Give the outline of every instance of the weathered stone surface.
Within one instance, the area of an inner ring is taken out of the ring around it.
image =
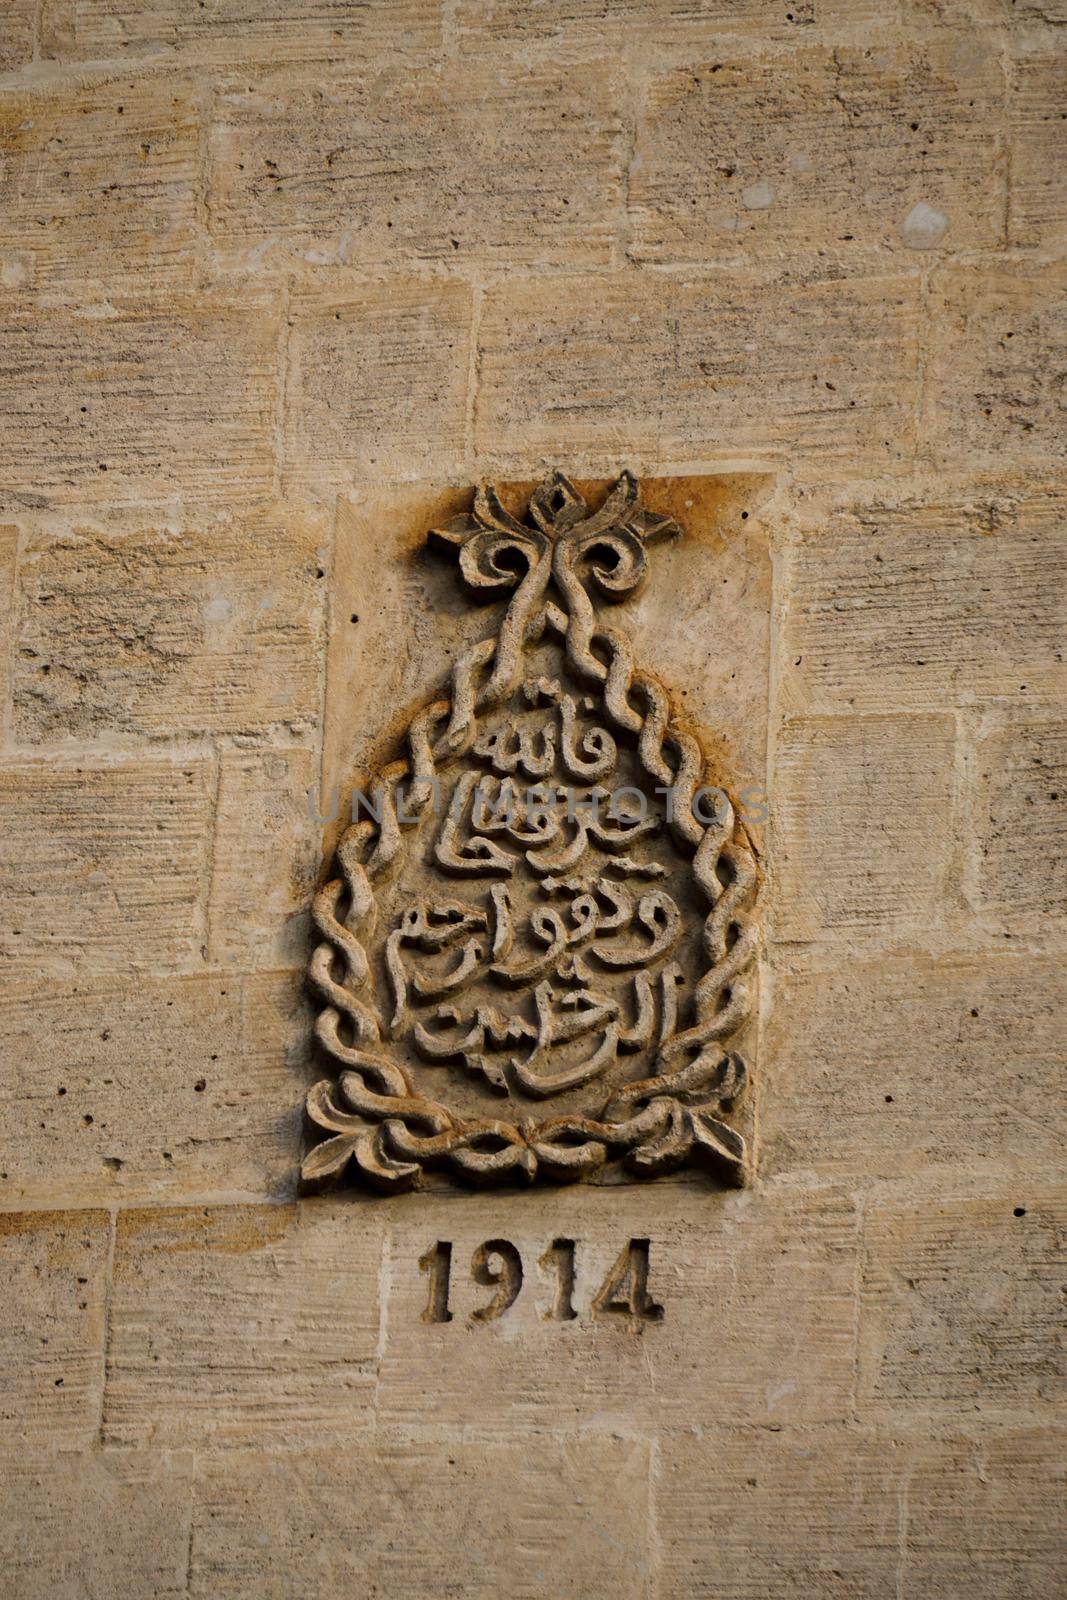
[[[0,1459],[0,1554],[8,1593],[19,1600],[50,1600],[79,1594],[116,1600],[151,1600],[185,1596],[192,1488],[190,1456],[125,1451],[53,1453],[34,1450]]]
[[[0,1212],[0,1280],[3,1284],[4,1314],[0,1322],[0,1420],[3,1424],[5,1453],[42,1440],[52,1448],[80,1445],[96,1437],[100,1417],[107,1268],[110,1227],[108,1215],[97,1210],[41,1213]]]
[[[29,743],[115,731],[159,737],[201,733],[260,734],[278,725],[283,733],[306,734],[319,717],[324,584],[318,573],[329,530],[313,517],[299,518],[272,506],[250,514],[129,526],[109,517],[28,535],[20,568],[20,606],[15,657],[15,733]]]
[[[824,1428],[799,1435],[755,1429],[731,1433],[709,1430],[696,1437],[683,1433],[662,1438],[655,1510],[662,1553],[662,1593],[730,1600],[792,1600],[796,1597],[864,1596],[864,1600],[894,1600],[898,1596],[900,1455],[883,1441],[838,1428]]]
[[[1062,962],[999,953],[975,959],[902,957],[833,967],[785,965],[773,978],[769,1026],[761,1047],[761,1129],[765,1171],[782,1173],[814,1169],[833,1176],[919,1178],[935,1165],[979,1163],[1014,1169],[1022,1180],[1034,1169],[1058,1170],[1067,1060],[1061,1017]]]
[[[340,286],[320,292],[309,290],[292,298],[288,369],[285,453],[286,480],[296,492],[313,497],[368,473],[384,481],[451,475],[463,454],[466,428],[471,326],[471,291],[462,282],[390,281],[388,285]]]
[[[964,1593],[979,1600],[1025,1600],[1038,1595],[1054,1595],[1062,1580],[1063,1508],[1065,1493],[1065,1437],[1062,1429],[993,1430],[980,1439],[929,1443],[915,1453],[902,1488],[901,1503],[906,1546],[901,1565],[905,1594],[919,1594],[944,1600]]]
[[[640,130],[630,188],[633,253],[648,260],[741,260],[760,254],[824,248],[842,259],[881,250],[898,253],[939,244],[954,249],[996,245],[1004,235],[1005,176],[999,113],[1005,85],[996,51],[975,39],[968,49],[949,44],[896,46],[876,53],[859,46],[797,50],[789,56],[722,53],[653,80]],[[934,237],[921,234],[919,207],[930,213]]]
[[[321,857],[322,826],[309,813],[309,790],[315,807],[318,800],[319,764],[315,751],[278,748],[266,752],[235,750],[221,751],[211,887],[208,909],[210,959],[217,964],[253,970],[304,963],[310,930],[309,908]]]
[[[476,262],[491,267],[547,261],[580,265],[607,265],[614,250],[620,224],[623,84],[608,62],[580,81],[561,75],[552,65],[479,68],[477,55],[442,73],[408,66],[331,79],[325,89],[317,72],[295,83],[290,70],[260,81],[251,94],[245,76],[221,87],[212,123],[209,213],[215,246],[226,264],[333,263],[358,268],[437,260],[460,268]]]
[[[1062,402],[1058,357],[1067,329],[1066,269],[1061,262],[1037,263],[1022,257],[996,265],[939,269],[932,278],[930,311],[931,347],[925,390],[925,433],[935,462],[993,463],[999,469],[1008,458],[1016,468],[1062,466]]]
[[[272,296],[235,291],[231,297],[210,291],[185,298],[170,296],[112,299],[76,310],[40,305],[24,295],[11,297],[0,307],[0,423],[6,442],[0,501],[9,506],[164,500],[178,494],[232,500],[261,499],[272,487],[278,326]]]
[[[977,741],[977,808],[971,867],[971,890],[974,901],[986,918],[1022,934],[1061,922],[1067,913],[1067,721],[1061,715],[1035,710],[1010,720],[990,719]]]
[[[38,983],[9,984],[0,1007],[0,1093],[5,1125],[0,1205],[124,1204],[149,1199],[292,1193],[301,1135],[300,1099],[308,1078],[305,1060],[308,1029],[298,978],[279,973],[256,978],[212,974],[176,979],[101,979],[94,983],[56,984],[43,993]]]
[[[293,0],[258,0],[253,8],[239,0],[214,0],[209,8],[192,0],[71,0],[74,16],[72,51],[89,58],[174,54],[231,64],[236,57],[301,60],[337,57],[375,62],[382,54],[421,55],[440,44],[440,0],[378,0],[371,6],[360,0],[315,0],[309,5]]]
[[[34,45],[34,28],[37,9],[36,0],[10,0],[5,9],[4,28],[0,37],[0,69],[7,71],[17,69],[32,58]]]
[[[1020,1180],[1010,1187],[1000,1184],[957,1194],[934,1191],[921,1200],[888,1201],[873,1208],[866,1220],[861,1316],[860,1416],[885,1416],[896,1425],[928,1429],[931,1415],[1010,1420],[1026,1410],[1047,1412],[1063,1395],[1063,1354],[1059,1339],[1062,1295],[1061,1272],[1067,1202],[1061,1190],[1032,1179]]]
[[[619,1437],[529,1441],[500,1445],[400,1441],[376,1438],[372,1471],[359,1450],[345,1449],[296,1457],[253,1454],[203,1464],[197,1478],[189,1593],[197,1600],[230,1600],[254,1594],[267,1600],[333,1591],[402,1596],[516,1594],[637,1599],[649,1593],[648,1448],[643,1442]]]
[[[190,281],[195,247],[198,120],[192,85],[177,78],[112,77],[73,89],[5,96],[0,124],[0,200],[6,215],[1,251],[9,273],[16,268],[17,287],[78,289],[103,294],[140,289],[146,273],[157,287]]]
[[[1061,250],[1067,240],[1067,204],[1064,199],[1061,172],[1065,70],[1061,51],[1054,49],[1039,49],[1018,54],[1011,66],[1012,185],[1010,190],[1009,241],[1014,246]],[[1067,7],[1063,7],[1062,21],[1067,23]]]
[[[807,515],[804,538],[791,551],[784,634],[781,641],[781,698],[790,708],[823,711],[851,709],[926,711],[934,704],[968,704],[979,698],[1031,699],[1060,692],[1067,684],[1062,645],[1067,626],[1067,497],[1058,482],[1034,492],[1025,483],[969,484],[948,495],[929,484],[908,493]]]
[[[126,1211],[119,1214],[111,1296],[103,1431],[108,1443],[174,1445],[281,1443],[343,1437],[370,1421],[378,1337],[378,1271],[384,1218],[368,1212],[358,1220],[349,1206],[307,1202],[299,1206],[252,1206]]]
[[[776,937],[789,940],[897,940],[906,935],[925,940],[946,915],[952,878],[954,722],[949,716],[801,717],[785,724],[778,737],[771,789],[777,903],[771,912]]]
[[[0,894],[5,910],[0,933],[0,954],[9,977],[139,971],[182,968],[199,958],[203,940],[202,903],[209,857],[213,773],[204,758],[108,758],[96,755],[55,761],[7,761],[0,769]]]
[[[774,1425],[841,1418],[851,1410],[856,1226],[850,1201],[839,1191],[723,1195],[679,1183],[654,1207],[642,1186],[441,1200],[418,1196],[392,1202],[388,1211],[387,1338],[381,1365],[378,1414],[383,1423],[415,1428],[430,1422],[462,1433],[476,1409],[479,1426],[495,1438],[559,1429],[697,1426],[744,1422]],[[591,1313],[592,1301],[630,1238],[649,1239],[649,1294],[663,1309],[663,1319],[635,1325],[625,1313]],[[491,1239],[506,1239],[520,1250],[524,1285],[512,1308],[489,1323],[470,1320],[494,1293],[471,1279],[472,1252]],[[422,1321],[430,1282],[417,1263],[438,1240],[452,1242],[451,1323]],[[574,1321],[553,1319],[556,1270],[538,1264],[555,1239],[575,1240]],[[788,1325],[778,1314],[789,1306]]]
[[[720,273],[701,279],[632,272],[599,279],[592,294],[573,278],[517,279],[486,294],[479,344],[481,355],[476,440],[480,458],[490,465],[549,460],[566,438],[572,463],[603,462],[624,454],[632,464],[772,458],[879,460],[893,459],[910,444],[916,375],[916,283],[907,277],[790,282]]]
[[[871,0],[801,0],[780,10],[769,10],[757,0],[613,0],[610,13],[611,34],[641,60],[705,55],[711,41],[734,35],[778,42],[794,47],[811,35],[834,37],[843,23],[877,22],[882,28],[899,10],[895,0],[887,7],[874,7]],[[566,58],[599,55],[605,44],[605,11],[601,8],[560,0],[531,6],[520,0],[460,0],[456,13],[462,49],[484,48],[485,42],[526,53],[550,49]]]
[[[15,577],[19,544],[19,528],[14,525],[0,525],[0,737],[6,738],[11,689],[11,664]]]

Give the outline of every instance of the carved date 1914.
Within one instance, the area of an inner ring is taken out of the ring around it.
[[[661,1321],[664,1308],[653,1301],[648,1291],[649,1239],[631,1239],[621,1252],[587,1307],[592,1318],[627,1318],[633,1324]],[[475,1324],[490,1322],[504,1315],[516,1302],[525,1282],[521,1252],[508,1240],[497,1238],[486,1240],[474,1250],[469,1274],[474,1283],[494,1290],[489,1300],[470,1311],[469,1320]],[[574,1239],[556,1238],[540,1258],[538,1265],[553,1285],[552,1301],[544,1316],[550,1321],[575,1321],[580,1315],[574,1304],[576,1247]],[[451,1308],[452,1243],[438,1240],[419,1260],[419,1268],[429,1276],[428,1301],[420,1319],[427,1323],[447,1323],[454,1320]]]

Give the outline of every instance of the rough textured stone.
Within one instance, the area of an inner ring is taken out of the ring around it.
[[[69,735],[88,736],[111,730],[160,737],[207,732],[256,735],[278,725],[292,734],[305,734],[318,717],[320,697],[319,657],[324,592],[319,553],[329,534],[315,518],[293,518],[274,506],[253,514],[134,528],[118,525],[113,517],[28,536],[20,568],[20,610],[15,667],[15,733],[20,740],[36,743]]]
[[[1061,921],[1067,913],[1067,719],[1035,710],[1027,715],[991,721],[979,739],[977,750],[977,810],[972,867],[973,899],[986,917],[1024,934],[1039,925]]]
[[[866,1221],[860,1346],[860,1415],[890,1418],[894,1425],[928,1428],[931,1415],[1010,1419],[1022,1409],[1048,1411],[1063,1395],[1063,1355],[1058,1336],[1062,1299],[1061,1270],[1067,1202],[1061,1190],[1032,1179],[957,1195],[935,1191],[922,1200],[888,1201],[872,1209]]]
[[[853,709],[925,711],[935,704],[967,704],[979,697],[1033,698],[1062,692],[1067,683],[1062,647],[1067,625],[1067,500],[1058,482],[1033,494],[1023,483],[991,483],[946,495],[935,486],[808,516],[805,535],[791,556],[780,694],[788,706],[816,711]]]
[[[881,1442],[834,1427],[798,1435],[760,1430],[669,1435],[661,1440],[656,1512],[663,1557],[663,1593],[733,1600],[855,1596],[871,1600],[896,1600],[899,1550],[897,1489],[900,1471],[896,1453]]]
[[[34,32],[37,7],[36,0],[10,0],[5,8],[4,27],[0,37],[0,70],[10,71],[21,66],[32,58],[34,46]]]
[[[99,1211],[54,1211],[43,1214],[0,1212],[0,1272],[6,1308],[0,1326],[0,1411],[6,1451],[17,1451],[24,1443],[44,1440],[51,1448],[77,1446],[95,1438],[100,1419],[107,1267],[110,1231],[109,1216]]]
[[[841,967],[787,966],[774,977],[769,1026],[761,1051],[762,1131],[765,1167],[772,1173],[815,1169],[833,1176],[920,1177],[935,1165],[990,1164],[1014,1169],[1022,1179],[1037,1167],[1053,1172],[1059,1166],[1067,1057],[1061,1020],[1062,962],[999,954],[992,957],[931,960],[914,957],[847,963]]]
[[[0,737],[6,737],[11,688],[11,661],[15,579],[19,540],[19,528],[14,525],[0,525]]]
[[[1060,159],[1062,151],[1064,94],[1067,76],[1061,50],[1043,49],[1021,53],[1013,63],[1011,110],[1012,148],[1012,179],[1009,221],[1009,241],[1015,246],[1062,250],[1067,241],[1067,212],[1060,175]],[[1067,23],[1067,7],[1063,8],[1062,20]]]
[[[968,49],[939,43],[932,48],[915,44],[877,52],[861,47],[800,49],[787,58],[725,52],[653,80],[639,133],[630,189],[633,254],[654,261],[728,259],[824,248],[842,258],[908,250],[907,218],[917,204],[936,209],[946,220],[940,235],[949,249],[997,244],[1004,233],[1005,177],[999,117],[1005,89],[996,52],[976,39]]]
[[[808,460],[846,456],[852,461],[895,458],[909,443],[916,378],[916,284],[908,278],[787,282],[718,273],[706,279],[633,273],[605,277],[590,294],[572,279],[518,279],[487,294],[480,335],[481,358],[476,443],[487,465],[554,458],[565,438],[572,461],[605,461],[623,454],[633,463],[804,456]]]
[[[1065,1490],[1064,1432],[1051,1429],[997,1430],[978,1440],[929,1444],[918,1453],[908,1472],[901,1497],[906,1545],[901,1571],[904,1593],[949,1600],[963,1592],[977,1600],[1027,1600],[1036,1595],[1054,1595],[1062,1580],[1062,1508]]]
[[[381,1366],[378,1415],[384,1424],[414,1428],[430,1422],[463,1432],[476,1403],[479,1426],[495,1438],[558,1429],[702,1426],[741,1421],[771,1425],[841,1418],[851,1409],[857,1228],[848,1197],[837,1191],[769,1196],[717,1194],[700,1185],[671,1187],[672,1199],[651,1208],[646,1188],[623,1188],[434,1201],[418,1196],[391,1204],[386,1274],[388,1335]],[[649,1238],[649,1294],[663,1309],[662,1320],[635,1326],[627,1314],[591,1314],[591,1303],[630,1238]],[[472,1312],[492,1299],[492,1291],[470,1280],[472,1254],[482,1241],[503,1237],[520,1249],[525,1283],[513,1307],[494,1321],[472,1324]],[[417,1263],[438,1239],[452,1242],[452,1322],[441,1326],[420,1320],[428,1302],[428,1276]],[[555,1239],[576,1241],[575,1320],[552,1319],[556,1273],[537,1265]],[[784,1303],[790,1307],[788,1327],[777,1316]]]
[[[185,1596],[192,1486],[190,1457],[120,1451],[51,1454],[32,1451],[0,1460],[0,1553],[9,1594],[20,1600],[54,1600],[79,1595],[126,1600]]]
[[[119,1215],[110,1310],[103,1430],[108,1443],[172,1445],[275,1443],[345,1437],[369,1421],[378,1338],[378,1268],[383,1220],[370,1214],[357,1220],[349,1206],[319,1202],[293,1206],[231,1206],[160,1211],[124,1211]]]
[[[359,1450],[340,1450],[299,1457],[252,1455],[206,1465],[198,1474],[189,1593],[197,1600],[230,1600],[254,1594],[267,1600],[332,1591],[419,1597],[432,1594],[488,1597],[506,1591],[519,1596],[606,1597],[634,1600],[649,1593],[648,1446],[625,1437],[527,1441],[503,1445],[403,1441],[375,1440],[375,1467],[369,1472]]]
[[[0,895],[6,907],[0,931],[0,953],[9,976],[111,971],[116,973],[181,968],[199,956],[203,938],[201,895],[207,872],[213,773],[204,759],[140,758],[133,760],[88,756],[57,761],[8,761],[0,769]]]
[[[908,934],[924,939],[946,914],[952,867],[954,723],[948,716],[801,717],[785,724],[779,735],[771,788],[777,895],[772,913],[775,935],[788,940],[841,940],[898,938]]]
[[[0,306],[0,425],[7,443],[0,485],[0,502],[17,507],[113,501],[161,501],[177,494],[258,500],[272,488],[277,329],[272,298],[245,292],[228,297],[211,292],[180,299],[172,296],[112,299],[76,310],[35,304],[27,295],[12,296]]]
[[[303,965],[311,927],[308,908],[321,860],[322,827],[309,812],[309,791],[313,808],[318,804],[319,776],[317,760],[310,751],[277,748],[264,753],[239,750],[221,752],[211,885],[208,909],[210,958],[220,965],[248,969]]]
[[[82,57],[135,56],[160,52],[231,64],[235,57],[302,60],[335,57],[373,62],[384,53],[422,54],[439,43],[439,0],[376,0],[372,6],[361,0],[314,0],[310,5],[291,0],[257,0],[253,7],[240,0],[215,0],[207,7],[192,0],[71,0],[74,14],[74,48]]]
[[[801,0],[782,9],[769,10],[757,0],[613,0],[610,12],[611,32],[622,47],[629,47],[640,59],[704,55],[711,41],[737,34],[796,46],[811,33],[833,35],[843,22],[884,22],[898,10],[895,3],[877,8],[868,0]],[[456,10],[461,48],[484,48],[486,41],[526,54],[549,49],[560,56],[585,58],[603,51],[606,15],[603,6],[578,0],[551,0],[533,7],[520,0],[461,0]]]
[[[210,215],[213,238],[223,260],[245,265],[288,260],[367,267],[439,260],[462,268],[475,261],[491,267],[564,260],[576,266],[606,264],[613,254],[620,221],[623,84],[607,62],[582,80],[563,77],[551,66],[481,69],[468,56],[452,71],[438,74],[409,66],[353,77],[333,77],[325,88],[317,73],[295,83],[290,70],[260,82],[252,94],[244,77],[223,86],[212,123]]]
[[[85,292],[109,293],[140,288],[147,272],[156,286],[190,281],[195,247],[198,120],[191,84],[178,79],[115,77],[65,93],[39,92],[5,98],[0,125],[0,200],[6,214],[1,250],[6,270],[28,288],[79,287]]]
[[[459,282],[436,283],[413,280],[379,287],[370,284],[303,293],[292,301],[285,456],[287,482],[303,494],[315,495],[369,473],[382,480],[421,478],[453,471],[463,452],[466,430],[471,304],[471,291]]]
[[[291,1193],[300,1139],[300,1098],[306,1082],[307,1017],[299,996],[299,980],[280,973],[259,978],[204,975],[179,979],[101,979],[94,983],[56,984],[43,994],[39,983],[10,984],[0,1008],[0,1095],[6,1127],[0,1205],[125,1204],[145,1199]]]
[[[1039,263],[1024,258],[991,266],[945,268],[935,273],[931,288],[931,350],[926,369],[925,431],[935,463],[965,461],[1033,467],[1062,466],[1062,413],[1061,378],[1056,351],[1062,348],[1067,320],[1064,291],[1067,269],[1062,262]]]

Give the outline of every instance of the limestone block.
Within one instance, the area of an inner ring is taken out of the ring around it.
[[[155,522],[150,526],[110,517],[28,535],[20,570],[20,609],[15,667],[15,731],[18,738],[35,744],[67,735],[89,737],[112,731],[167,737],[204,733],[259,734],[279,725],[284,733],[306,734],[319,717],[324,580],[318,576],[329,530],[318,520],[271,507],[250,514]]]
[[[5,10],[4,27],[0,35],[0,70],[7,71],[15,70],[31,60],[34,48],[34,32],[37,7],[36,0],[8,0]]]
[[[457,475],[465,441],[471,328],[471,291],[464,283],[393,279],[386,284],[341,285],[318,292],[311,288],[292,297],[285,441],[286,480],[297,493],[326,493],[365,472],[385,481]]]
[[[753,458],[822,460],[847,456],[852,467],[868,459],[891,460],[910,445],[916,369],[916,283],[909,278],[783,282],[773,277],[720,273],[704,279],[633,272],[598,279],[595,294],[580,279],[517,279],[486,293],[481,329],[476,444],[485,464],[554,459],[564,438],[572,464],[613,462],[622,454],[638,469],[646,456],[661,462],[737,462]]]
[[[792,709],[928,710],[931,706],[970,703],[977,697],[1030,698],[1062,692],[1067,683],[1062,644],[1067,625],[1067,496],[1058,481],[1045,486],[995,482],[943,490],[923,488],[902,496],[887,495],[841,506],[825,517],[814,512],[804,536],[792,550],[786,587],[786,623],[781,642],[780,698]]]
[[[794,48],[810,37],[836,37],[842,26],[877,22],[883,29],[899,12],[896,2],[876,7],[871,0],[801,0],[772,10],[758,0],[612,0],[610,11],[611,35],[621,48],[630,47],[641,61],[705,55],[711,42],[734,36],[766,42],[776,41]],[[585,59],[604,50],[606,12],[602,6],[555,0],[533,6],[521,0],[460,0],[456,13],[461,50],[484,49],[486,42],[526,55],[549,49],[563,59]]]
[[[622,1437],[529,1440],[521,1444],[440,1443],[375,1438],[372,1462],[356,1448],[294,1456],[251,1454],[203,1462],[197,1476],[189,1594],[196,1600],[290,1600],[290,1596],[338,1593],[389,1595],[414,1600],[430,1595],[561,1597],[637,1600],[649,1593],[648,1446]]]
[[[1059,1342],[1062,1302],[1061,1270],[1067,1202],[1062,1191],[1031,1178],[956,1194],[933,1191],[918,1201],[886,1202],[867,1215],[861,1310],[860,1371],[860,1415],[889,1417],[894,1424],[928,1428],[933,1414],[1017,1421],[1026,1408],[1038,1408],[1046,1418],[1063,1396],[1062,1348]]]
[[[301,979],[282,974],[237,978],[214,974],[176,979],[118,978],[73,984],[10,983],[0,1007],[0,1098],[6,1110],[0,1144],[0,1202],[6,1205],[121,1204],[155,1199],[291,1193],[299,1155],[309,1022],[300,996]]]
[[[278,748],[268,751],[225,750],[220,754],[218,796],[214,837],[214,855],[208,917],[210,960],[220,965],[254,970],[279,966],[302,966],[307,956],[310,926],[309,907],[321,859],[322,826],[309,814],[308,792],[316,806],[319,786],[319,763],[316,751]]]
[[[213,238],[223,264],[332,263],[362,269],[440,261],[461,269],[469,263],[503,267],[540,262],[591,266],[608,264],[620,221],[621,119],[627,92],[608,61],[580,80],[560,74],[551,63],[485,69],[477,55],[435,72],[409,64],[359,76],[332,76],[326,89],[317,70],[296,81],[290,68],[260,81],[250,94],[246,75],[224,84],[216,100],[211,129],[209,212]]]
[[[975,42],[965,49],[957,41],[924,46],[805,48],[786,57],[729,52],[654,79],[640,130],[629,194],[635,256],[656,261],[727,259],[818,249],[846,259],[879,250],[906,255],[914,249],[994,247],[1002,238],[1005,202],[1002,148],[1003,78],[994,50]]]
[[[1019,54],[1013,62],[1010,125],[1012,141],[1012,176],[1009,217],[1009,243],[1014,246],[1062,250],[1067,234],[1067,213],[1061,176],[1065,74],[1062,52],[1054,49],[1036,49]],[[1062,7],[1062,21],[1067,23],[1067,6]]]
[[[0,934],[0,952],[10,978],[47,972],[59,977],[86,973],[180,968],[199,958],[203,939],[202,897],[207,871],[213,780],[211,764],[202,758],[140,758],[124,760],[95,756],[51,762],[12,759],[0,768],[0,896],[5,908]]]
[[[297,60],[338,58],[376,63],[383,55],[424,55],[440,45],[440,0],[376,0],[372,6],[360,0],[258,0],[253,9],[239,0],[213,0],[209,8],[191,0],[72,0],[76,54],[89,58],[118,58],[162,54],[230,64],[236,59]]]
[[[728,1193],[660,1181],[654,1190],[631,1185],[607,1189],[394,1200],[388,1208],[387,1312],[379,1391],[379,1416],[383,1424],[465,1431],[474,1417],[487,1436],[505,1438],[557,1428],[709,1427],[719,1423],[767,1424],[840,1418],[851,1408],[856,1234],[851,1204],[840,1191]],[[648,1240],[648,1294],[663,1316],[637,1321],[624,1311],[593,1311],[594,1301],[632,1238]],[[511,1308],[487,1320],[476,1315],[496,1294],[473,1259],[480,1246],[496,1239],[516,1247],[522,1262],[523,1284]],[[450,1323],[423,1320],[430,1303],[430,1277],[419,1265],[439,1240],[451,1244]],[[560,1319],[560,1270],[551,1248],[558,1239],[574,1242],[573,1318]]]
[[[1026,715],[989,719],[978,739],[976,814],[972,869],[973,898],[981,912],[1000,927],[1025,934],[1043,926],[1062,925],[1067,907],[1067,721],[1060,715],[1035,709]]]
[[[14,607],[14,591],[19,541],[19,531],[16,525],[0,525],[0,736],[6,736],[10,702],[12,638]]]
[[[798,1597],[864,1596],[864,1600],[894,1600],[897,1595],[899,1454],[887,1442],[834,1427],[801,1434],[754,1429],[731,1433],[709,1430],[696,1437],[685,1433],[661,1437],[655,1511],[662,1555],[662,1593],[720,1600],[794,1600]]]
[[[1062,962],[996,953],[979,959],[883,958],[875,962],[850,961],[839,967],[785,964],[773,979],[769,1026],[761,1044],[761,1131],[764,1171],[785,1173],[814,1169],[827,1175],[899,1178],[949,1164],[995,1166],[1025,1175],[1043,1167],[1050,1172],[1059,1169],[1067,1055],[1061,1020]]]
[[[127,76],[109,78],[63,91],[35,91],[5,97],[0,133],[0,204],[4,209],[3,259],[18,262],[30,288],[107,293],[142,289],[148,277],[155,289],[191,280],[196,231],[198,120],[191,84],[174,78],[135,79]]]
[[[1004,264],[939,269],[932,275],[930,311],[931,347],[925,390],[925,430],[935,462],[991,462],[999,468],[1007,457],[1020,469],[1062,464],[1062,401],[1057,351],[1061,349],[1067,332],[1067,268],[1061,263],[1042,264],[1021,258]]]
[[[111,1303],[103,1428],[106,1443],[175,1445],[276,1443],[345,1437],[371,1420],[378,1335],[378,1280],[383,1218],[366,1212],[357,1218],[351,1206],[309,1202],[298,1206],[241,1206],[125,1211],[118,1218]]]
[[[0,1418],[8,1450],[22,1444],[69,1448],[95,1438],[100,1415],[107,1267],[110,1226],[106,1212],[82,1211],[38,1213],[0,1212],[0,1281],[3,1285],[4,1315],[0,1322]]]
[[[230,501],[259,500],[272,488],[278,330],[273,299],[244,289],[228,296],[209,290],[190,297],[145,296],[68,309],[13,295],[4,303],[0,325],[0,424],[7,444],[0,493],[8,505],[46,506],[53,503],[158,502],[176,495]]]
[[[945,1600],[964,1594],[976,1600],[1028,1600],[1034,1596],[1055,1594],[1062,1580],[1065,1438],[1062,1429],[993,1429],[972,1441],[931,1442],[917,1452],[903,1491],[907,1551],[903,1565],[905,1592]]]
[[[191,1457],[120,1451],[51,1454],[36,1450],[0,1459],[0,1553],[8,1594],[20,1600],[55,1600],[77,1595],[106,1597],[110,1600],[160,1600],[185,1597],[191,1502]]]
[[[779,734],[771,787],[777,893],[771,909],[774,933],[781,940],[849,941],[927,935],[945,921],[952,878],[954,721],[948,716],[873,716],[799,718],[785,724]]]

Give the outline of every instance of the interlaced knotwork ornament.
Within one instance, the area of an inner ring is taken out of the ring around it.
[[[455,662],[447,694],[420,710],[407,729],[404,755],[378,773],[365,814],[354,815],[336,850],[337,872],[315,896],[310,984],[322,1003],[314,1030],[333,1072],[308,1094],[307,1114],[320,1139],[304,1158],[303,1179],[313,1186],[348,1174],[386,1192],[412,1188],[432,1166],[474,1183],[588,1179],[613,1161],[635,1175],[654,1176],[693,1162],[730,1184],[746,1181],[745,1140],[727,1120],[749,1086],[745,1062],[728,1046],[749,1015],[758,934],[754,916],[759,871],[749,841],[724,790],[707,784],[699,744],[676,724],[666,690],[635,666],[627,634],[599,619],[594,601],[621,602],[645,579],[650,545],[681,534],[677,524],[642,507],[634,476],[624,472],[596,510],[558,471],[531,495],[525,522],[510,515],[491,486],[476,491],[471,510],[430,533],[432,543],[457,556],[464,583],[484,597],[511,595],[498,629]]]

